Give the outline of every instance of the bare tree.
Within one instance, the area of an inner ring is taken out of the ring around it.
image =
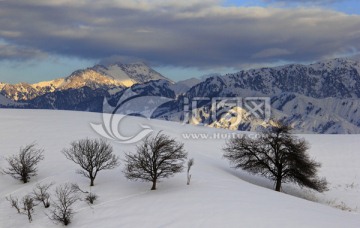
[[[40,161],[44,159],[43,152],[43,151],[44,150],[35,148],[36,144],[30,144],[20,149],[19,155],[14,155],[7,158],[6,159],[9,165],[9,167],[3,170],[4,173],[10,175],[14,178],[23,181],[23,183],[27,183],[30,179],[30,177],[38,175],[37,174],[37,170],[36,166]]]
[[[327,190],[327,183],[325,178],[319,179],[316,174],[320,164],[311,159],[307,153],[309,147],[307,142],[296,137],[290,134],[291,127],[280,124],[276,127],[272,127],[268,130],[260,134],[258,138],[251,138],[246,135],[240,138],[234,138],[229,141],[224,149],[225,152],[224,157],[230,160],[235,166],[235,168],[241,168],[252,173],[263,175],[275,181],[276,185],[275,190],[280,191],[282,182],[292,182],[296,183],[300,186],[304,186],[320,192]]]
[[[137,152],[133,154],[129,153],[125,153],[125,158],[126,166],[123,172],[128,179],[133,180],[139,180],[152,182],[152,186],[151,190],[156,190],[156,184],[159,179],[171,177],[176,173],[183,171],[183,162],[186,158],[187,154],[184,150],[183,143],[180,143],[166,135],[158,133],[156,136],[147,136],[137,148]]]
[[[63,153],[66,157],[68,159],[79,165],[83,169],[81,169],[76,172],[90,179],[90,186],[94,186],[94,181],[99,171],[108,169],[112,169],[119,166],[118,157],[112,154],[113,150],[112,146],[102,139],[82,139],[82,140],[71,142],[71,148],[63,150]]]
[[[34,206],[36,206],[34,202],[34,198],[30,195],[25,195],[22,199],[23,208],[24,214],[26,214],[28,217],[29,222],[33,221],[32,220],[32,216],[34,212]]]
[[[11,206],[15,208],[19,214],[23,214],[27,215],[29,222],[33,221],[32,220],[32,216],[34,212],[34,207],[36,206],[34,198],[29,194],[23,197],[21,201],[22,206],[20,209],[19,201],[17,197],[14,197],[10,195],[9,197],[6,197],[6,200],[10,202]]]
[[[10,202],[11,206],[12,207],[16,209],[17,211],[17,213],[21,213],[19,203],[19,201],[17,197],[13,197],[11,194],[9,197],[6,197],[6,200]]]
[[[79,198],[77,194],[73,190],[71,185],[67,183],[68,184],[64,184],[57,187],[55,193],[55,197],[56,201],[52,202],[53,207],[54,207],[51,211],[51,216],[48,217],[56,223],[61,223],[66,226],[66,225],[70,224],[71,220],[73,217],[74,212],[72,208],[72,206]]]
[[[194,159],[192,158],[188,160],[187,165],[187,185],[190,185],[191,177],[190,170],[191,168],[194,164]]]
[[[53,183],[50,183],[46,184],[37,184],[33,190],[34,201],[35,200],[39,202],[42,202],[45,208],[48,208],[50,205],[50,195],[48,192],[49,188],[55,184]]]

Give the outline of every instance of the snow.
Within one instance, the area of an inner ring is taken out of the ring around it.
[[[353,228],[360,227],[359,211],[360,201],[360,154],[356,152],[360,145],[360,135],[300,135],[308,140],[311,146],[309,154],[323,164],[319,174],[326,177],[330,183],[330,191],[322,194],[303,189],[291,184],[286,184],[283,189],[288,194],[272,191],[273,183],[259,176],[253,176],[242,171],[232,169],[226,160],[222,158],[222,149],[225,139],[202,140],[186,139],[182,135],[186,133],[219,134],[230,134],[229,130],[183,125],[177,123],[131,117],[127,117],[120,127],[130,134],[136,132],[141,124],[147,124],[157,131],[161,130],[165,133],[185,143],[185,148],[189,153],[189,158],[195,158],[195,163],[191,170],[192,178],[190,186],[186,185],[186,172],[179,174],[158,184],[158,190],[150,192],[151,183],[127,181],[121,171],[122,166],[113,170],[100,172],[91,191],[99,195],[99,199],[91,207],[83,201],[78,201],[74,207],[76,213],[69,227],[219,227],[340,227]],[[39,166],[39,175],[31,180],[29,184],[23,184],[6,175],[0,175],[0,228],[32,227],[62,227],[52,223],[45,214],[50,212],[39,204],[36,208],[33,223],[28,223],[26,216],[17,214],[4,198],[11,194],[20,198],[31,191],[34,185],[39,182],[47,183],[54,181],[56,185],[68,182],[77,183],[85,190],[89,190],[87,179],[75,173],[77,166],[65,158],[61,152],[62,149],[68,147],[71,141],[87,137],[99,137],[90,127],[90,123],[101,123],[102,114],[65,111],[39,110],[16,110],[0,109],[1,144],[0,167],[6,166],[5,157],[18,152],[20,147],[35,141],[45,150],[45,159]],[[112,142],[116,154],[123,158],[124,152],[134,151],[136,145],[128,145]],[[309,199],[316,199],[319,203],[295,197],[289,194],[297,195]],[[352,208],[351,213],[330,206]]]
[[[171,85],[170,88],[177,94],[181,94],[186,93],[189,89],[202,81],[203,80],[201,80],[197,78],[192,78],[188,79],[176,82],[176,83]]]
[[[9,105],[17,105],[17,103],[5,97],[4,95],[0,94],[0,105],[8,106]],[[21,104],[18,104],[18,106],[21,106]]]
[[[65,79],[63,78],[58,78],[60,79],[56,79],[49,81],[37,82],[39,83],[31,84],[31,85],[34,89],[47,87],[54,87],[54,89],[61,87],[62,84],[65,83]]]
[[[123,82],[124,86],[128,87],[132,86],[135,82],[130,78],[128,74],[121,69],[118,65],[110,65],[107,70],[102,71],[107,75],[108,75],[116,80]]]
[[[297,115],[300,113],[303,115],[294,122],[301,125],[301,127],[296,127],[298,132],[320,132],[315,126],[323,126],[331,122],[337,123],[332,127],[335,129],[328,129],[326,133],[336,133],[343,134],[345,133],[356,134],[360,133],[360,129],[357,125],[360,118],[360,114],[358,111],[354,111],[360,106],[360,99],[348,99],[344,100],[331,97],[327,98],[319,99],[303,96],[305,95],[295,94],[297,99],[292,99],[284,103],[283,99],[294,94],[283,93],[278,99],[272,103],[272,107],[276,107],[277,110],[282,110],[275,116],[285,116],[289,117]]]
[[[104,67],[98,70],[102,73],[114,79],[115,80],[122,82],[122,83],[125,87],[129,87],[133,85],[134,84],[141,83],[146,81],[153,80],[165,79],[162,75],[154,71],[145,64],[143,63],[139,63],[123,64],[117,63],[119,64],[114,64],[108,65],[105,69]]]
[[[114,87],[130,87],[135,84],[148,82],[148,81],[161,79],[166,80],[172,83],[172,81],[167,79],[163,76],[146,65],[142,63],[135,63],[133,64],[115,64],[107,66],[97,65],[91,68],[75,71],[70,75],[64,78],[60,78],[48,81],[45,81],[32,84],[25,83],[11,84],[0,83],[0,90],[5,96],[14,100],[14,101],[23,100],[30,100],[46,93],[70,89],[78,89],[85,86],[95,89],[103,86],[110,89]]]
[[[108,92],[110,95],[114,95],[119,92],[123,90],[123,88],[121,87],[114,87],[116,88],[109,89]]]

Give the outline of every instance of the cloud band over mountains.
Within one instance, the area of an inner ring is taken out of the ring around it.
[[[357,53],[360,48],[360,16],[347,14],[317,7],[290,8],[238,7],[222,6],[219,0],[193,0],[181,2],[173,0],[163,1],[140,0],[136,1],[122,0],[103,1],[85,0],[74,1],[66,0],[47,1],[33,0],[15,0],[13,1],[0,1],[0,60],[19,60],[43,57],[47,55],[56,55],[92,59],[103,59],[116,56],[120,58],[140,58],[156,65],[165,65],[208,68],[224,66],[229,67],[286,61],[311,61],[323,58],[352,53]]]

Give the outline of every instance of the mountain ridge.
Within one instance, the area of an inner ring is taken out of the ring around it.
[[[68,76],[63,78],[58,78],[53,80],[40,82],[31,84],[22,82],[15,84],[0,83],[0,94],[1,94],[10,99],[17,101],[23,101],[30,100],[50,92],[60,91],[70,89],[79,89],[82,87],[89,87],[93,89],[97,89],[102,87],[106,89],[111,89],[115,87],[121,87],[126,88],[136,84],[142,84],[149,81],[162,79],[171,82],[171,80],[163,76],[143,63],[125,64],[117,63],[108,65],[109,66],[97,65],[84,69],[76,70]]]
[[[194,87],[188,92],[198,96],[196,91],[202,91],[208,89],[208,93],[214,93],[216,86],[220,96],[230,94],[238,95],[241,92],[251,91],[266,95],[275,95],[284,92],[293,92],[316,98],[336,97],[341,98],[360,98],[360,62],[346,59],[334,59],[327,62],[320,62],[308,65],[294,64],[270,68],[262,68],[239,71],[240,72],[219,76],[211,77]]]
[[[236,73],[210,77],[203,80],[191,79],[174,83],[142,64],[131,67],[115,64],[107,66],[97,65],[91,68],[76,71],[63,81],[56,81],[58,88],[64,89],[53,89],[57,86],[42,82],[43,94],[39,94],[28,92],[28,96],[36,96],[31,99],[9,99],[15,103],[8,102],[7,107],[18,108],[17,102],[26,102],[20,107],[30,108],[61,109],[82,111],[103,112],[104,99],[110,101],[111,105],[117,105],[126,89],[131,89],[136,95],[144,97],[157,96],[169,98],[169,102],[163,105],[153,113],[153,118],[175,121],[183,121],[186,111],[195,111],[199,113],[198,123],[212,127],[229,127],[229,121],[225,117],[215,121],[208,112],[211,108],[211,99],[235,97],[243,99],[254,97],[269,98],[271,107],[271,119],[280,120],[292,126],[297,133],[355,134],[360,134],[360,61],[339,58],[334,60],[323,61],[308,65],[296,64],[289,64],[284,66],[253,69],[240,71]],[[267,125],[262,121],[252,117],[250,112],[242,107],[241,112],[244,121],[230,128],[236,130],[255,131]],[[132,72],[133,77],[140,82],[126,85],[113,83],[114,79],[124,79],[125,72]],[[191,105],[191,101],[199,97],[208,99],[208,101],[200,102],[198,107],[190,107],[185,111],[185,98],[189,100]],[[103,86],[97,80],[95,84],[93,78],[107,82]],[[24,93],[30,87],[22,83]],[[139,107],[134,107],[134,110],[144,109],[146,105]]]

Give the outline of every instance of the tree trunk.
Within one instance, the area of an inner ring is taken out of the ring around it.
[[[281,190],[282,178],[281,177],[277,177],[276,184],[276,186],[275,191],[276,191],[280,192]]]
[[[156,190],[156,180],[153,180],[153,182],[151,190]]]
[[[27,212],[29,222],[33,221],[32,220],[31,212],[29,209]]]
[[[91,179],[91,183],[90,186],[94,186],[94,178],[89,178]]]
[[[66,227],[70,222],[67,218],[63,218],[63,223]]]
[[[190,185],[191,176],[188,172],[187,177],[187,185]]]
[[[49,201],[45,201],[47,202],[44,202],[44,206],[45,208],[49,208],[50,206],[50,205]]]

